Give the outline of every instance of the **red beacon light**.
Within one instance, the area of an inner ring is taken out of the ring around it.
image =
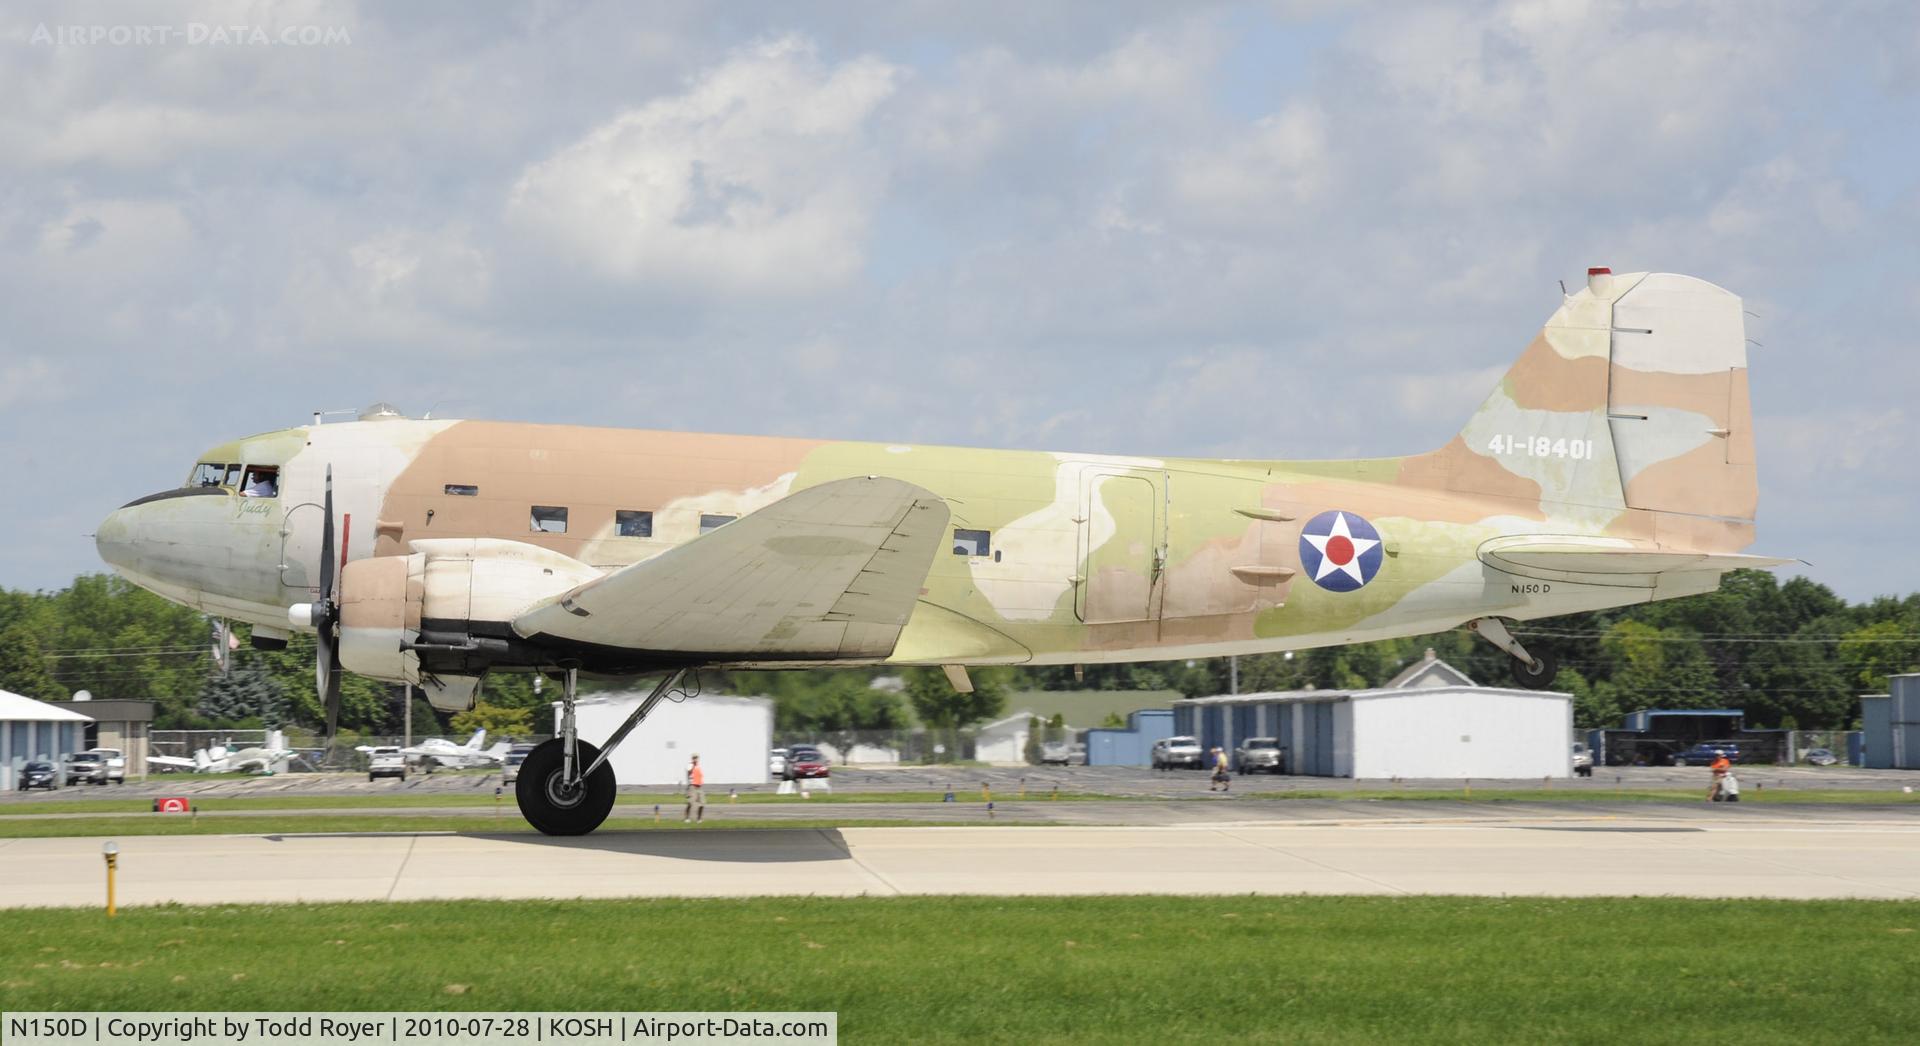
[[[1608,267],[1590,267],[1587,271],[1589,292],[1596,297],[1605,297],[1610,296],[1612,283],[1612,270]]]

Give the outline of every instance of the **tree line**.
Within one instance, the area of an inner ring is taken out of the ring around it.
[[[1825,586],[1797,577],[1781,582],[1768,572],[1730,573],[1718,591],[1694,597],[1520,624],[1515,634],[1556,652],[1562,666],[1554,687],[1574,694],[1577,726],[1613,726],[1625,712],[1647,707],[1742,708],[1750,726],[1825,729],[1849,728],[1859,716],[1859,694],[1884,691],[1888,675],[1920,670],[1920,594],[1849,604]],[[0,589],[0,689],[56,701],[84,688],[97,697],[153,701],[156,728],[317,727],[324,719],[314,688],[313,638],[296,634],[283,651],[253,650],[244,623],[232,626],[239,645],[217,663],[214,624],[196,611],[164,601],[113,575],[94,574],[52,593]],[[1425,636],[1240,658],[1105,665],[1001,668],[974,672],[975,693],[956,694],[937,669],[703,673],[705,691],[769,695],[776,703],[776,730],[808,734],[925,727],[954,730],[1001,714],[1007,692],[1028,689],[1170,689],[1192,697],[1239,692],[1379,686],[1428,648],[1481,683],[1508,685],[1507,656],[1462,629]],[[412,696],[415,735],[486,728],[498,736],[549,731],[547,706],[559,691],[530,674],[490,675],[479,707],[451,718]],[[398,734],[406,702],[405,688],[345,674],[341,726],[361,735]],[[583,681],[583,690],[628,688],[633,681]],[[898,687],[874,688],[880,675],[902,676]]]

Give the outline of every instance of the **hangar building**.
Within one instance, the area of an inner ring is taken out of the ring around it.
[[[1869,768],[1890,769],[1920,769],[1920,673],[1890,676],[1888,694],[1861,696],[1863,765]]]
[[[86,729],[93,722],[89,717],[62,706],[40,701],[0,689],[0,791],[12,790],[26,761],[43,759],[57,762],[70,752],[86,750]]]
[[[688,701],[662,701],[613,753],[609,760],[620,785],[681,785],[691,756],[698,753],[708,787],[768,782],[774,704],[767,698],[702,696]],[[609,738],[646,696],[639,691],[581,697],[575,706],[580,739],[599,745]],[[554,732],[559,731],[559,707],[554,707]]]
[[[1563,778],[1571,775],[1572,697],[1568,693],[1506,689],[1459,684],[1417,663],[1412,673],[1402,673],[1402,686],[1354,690],[1307,690],[1207,697],[1180,702],[1174,707],[1174,734],[1199,736],[1203,750],[1218,746],[1229,753],[1248,737],[1276,737],[1287,773],[1352,778]]]

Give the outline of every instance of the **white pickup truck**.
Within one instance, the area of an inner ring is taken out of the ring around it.
[[[380,777],[387,776],[398,777],[404,782],[407,773],[405,756],[398,746],[378,746],[369,751],[369,767],[368,774],[370,782]]]
[[[88,750],[93,754],[98,755],[102,760],[106,768],[106,780],[111,783],[124,783],[126,774],[126,760],[124,754],[121,750],[106,748],[95,748]]]

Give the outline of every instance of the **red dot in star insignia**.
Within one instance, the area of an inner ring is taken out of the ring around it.
[[[1344,536],[1334,535],[1328,541],[1325,548],[1325,556],[1337,566],[1344,566],[1354,558],[1354,546],[1350,539]]]

